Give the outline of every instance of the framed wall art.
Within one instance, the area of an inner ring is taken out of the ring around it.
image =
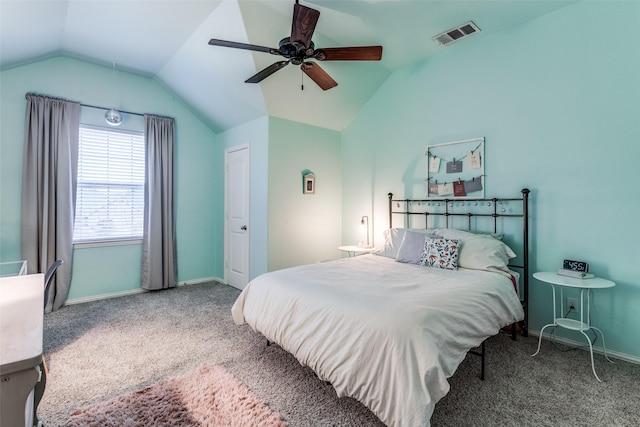
[[[485,162],[484,155],[484,137],[463,140],[429,145],[425,154],[427,158],[427,198],[451,198],[461,199],[484,198],[484,166]]]

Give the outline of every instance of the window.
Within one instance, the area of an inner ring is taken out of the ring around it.
[[[144,134],[139,132],[106,129],[81,125],[79,136],[78,176],[74,233],[74,243],[141,239],[143,232],[145,161]]]

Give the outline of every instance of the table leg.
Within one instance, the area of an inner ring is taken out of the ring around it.
[[[582,330],[578,332],[580,332],[584,335],[589,345],[589,347],[591,363],[592,370],[595,377],[599,382],[602,382],[600,378],[597,375],[595,368],[593,354],[593,349],[591,341],[587,334],[583,331]]]
[[[553,323],[552,324],[548,324],[543,327],[540,331],[539,340],[537,350],[532,356],[532,357],[537,355],[539,353],[541,345],[541,343],[543,335],[543,331],[548,327],[557,327],[557,324]]]
[[[616,363],[608,357],[606,350],[605,340],[603,332],[598,328],[591,326],[591,329],[593,329],[599,332],[601,336],[603,344],[603,350],[605,358],[611,363]]]
[[[5,426],[25,426],[27,420],[25,420],[25,405],[30,394],[40,377],[40,369],[37,367],[21,371],[8,374],[2,376],[0,382],[0,425]]]

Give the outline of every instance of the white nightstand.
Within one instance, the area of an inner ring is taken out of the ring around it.
[[[582,333],[586,338],[589,345],[591,360],[591,365],[595,378],[601,382],[596,373],[594,364],[592,343],[586,332],[591,329],[599,332],[602,338],[604,354],[607,360],[614,363],[607,355],[606,350],[604,335],[601,330],[591,325],[590,310],[590,295],[592,289],[596,289],[611,288],[615,286],[614,282],[600,278],[581,279],[559,275],[555,272],[538,272],[533,274],[533,278],[551,285],[553,292],[553,314],[554,322],[546,325],[541,329],[537,351],[531,356],[536,356],[540,350],[541,342],[544,330],[549,327],[561,327]],[[570,319],[557,316],[556,311],[557,306],[556,301],[556,285],[560,286],[560,304],[563,304],[563,287],[580,288],[580,320]],[[584,308],[586,302],[586,314]],[[586,292],[586,301],[584,297]]]
[[[373,251],[374,249],[373,247],[369,248],[362,247],[357,245],[346,245],[344,246],[340,246],[339,245],[338,250],[348,253],[349,256],[354,256],[369,253]]]

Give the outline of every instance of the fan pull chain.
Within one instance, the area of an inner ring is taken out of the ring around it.
[[[303,84],[304,76],[304,71],[303,73],[301,69],[301,90],[304,90],[304,82]]]

